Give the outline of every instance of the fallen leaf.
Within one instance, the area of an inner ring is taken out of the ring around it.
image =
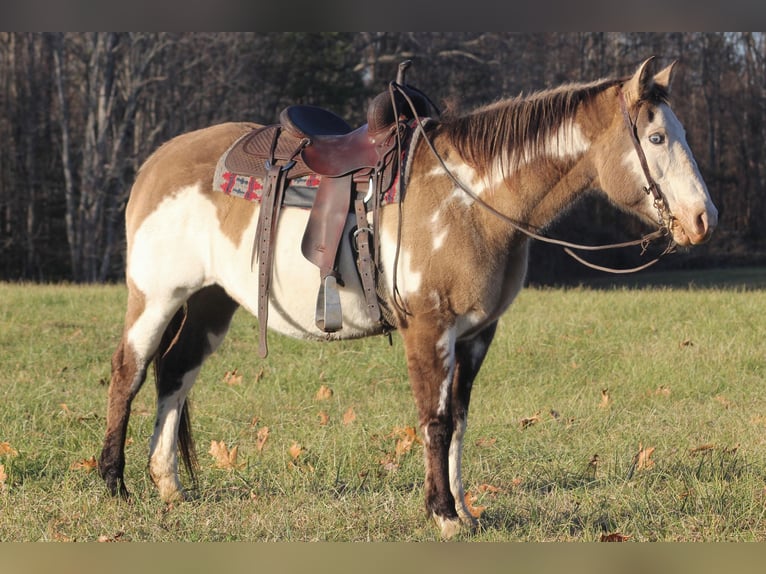
[[[269,434],[269,427],[264,426],[258,430],[256,441],[256,448],[258,452],[262,451],[268,438]]]
[[[478,439],[475,443],[476,446],[485,447],[491,446],[495,444],[498,440],[495,438],[487,438],[481,437],[483,438]]]
[[[644,469],[648,469],[654,466],[654,462],[651,458],[652,454],[655,450],[655,447],[649,447],[643,448],[641,444],[639,444],[639,451],[636,456],[636,472]]]
[[[607,534],[602,534],[600,540],[602,542],[625,542],[632,537],[629,535],[624,535],[618,532]]]
[[[410,426],[406,427],[395,427],[391,438],[398,438],[395,447],[395,453],[397,460],[412,449],[413,444],[421,442],[417,435],[414,427]]]
[[[521,429],[525,429],[539,422],[540,422],[540,410],[534,415],[530,417],[522,418],[520,421]]]
[[[473,517],[478,518],[480,517],[482,513],[486,510],[486,506],[474,506],[477,501],[478,501],[478,497],[469,491],[465,493],[464,499],[466,507]]]
[[[9,442],[0,442],[0,456],[4,456],[13,457],[18,456],[18,451],[11,446]]]
[[[724,397],[720,395],[714,397],[714,400],[720,403],[724,408],[728,409],[731,405],[730,401]]]
[[[66,404],[67,403],[62,403],[59,405],[63,413],[68,415],[71,414],[71,410],[69,408]]]
[[[610,397],[608,388],[603,388],[601,391],[601,399],[599,405],[600,408],[605,408],[609,407],[612,401],[611,397]]]
[[[379,461],[380,464],[386,472],[393,472],[397,470],[400,466],[392,454],[387,454],[384,458]]]
[[[6,488],[6,485],[7,475],[3,464],[0,464],[0,492],[4,492]]]
[[[693,455],[702,454],[713,450],[716,447],[712,444],[704,444],[690,450],[690,454]]]
[[[344,413],[342,419],[343,425],[347,425],[351,423],[356,419],[356,415],[354,411],[353,407],[349,407]]]
[[[212,440],[209,453],[214,459],[216,468],[232,470],[240,467],[243,465],[237,463],[238,450],[238,446],[234,446],[231,451],[223,441],[216,441]]]
[[[686,347],[690,347],[694,346],[694,344],[690,339],[686,339],[679,343],[679,347],[683,348]]]
[[[118,542],[123,537],[125,533],[123,531],[119,531],[112,536],[102,535],[98,536],[97,542],[102,543],[114,542]]]
[[[503,491],[499,488],[485,483],[478,486],[477,489],[480,493],[487,494],[493,496]]]
[[[654,395],[670,396],[671,392],[669,388],[668,388],[663,385],[662,385],[655,391]]]
[[[89,473],[96,469],[98,465],[94,455],[87,459],[83,459],[73,462],[70,466],[70,470],[83,470]]]
[[[333,396],[333,392],[330,388],[325,385],[321,385],[316,394],[315,399],[320,401],[325,400],[329,400]]]
[[[288,452],[293,459],[297,460],[298,458],[304,451],[303,447],[297,442],[293,441],[293,443],[289,449],[288,448]]]
[[[329,420],[329,415],[324,411],[320,411],[318,414],[319,422],[320,426],[324,426],[328,424]]]
[[[516,477],[512,479],[511,483],[513,487],[517,487],[521,485],[523,483],[523,479],[520,477]]]
[[[240,385],[243,379],[243,375],[238,374],[238,369],[235,368],[233,371],[227,371],[224,376],[223,381],[227,384],[231,386]]]

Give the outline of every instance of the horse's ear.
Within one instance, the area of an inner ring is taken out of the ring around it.
[[[646,97],[649,93],[653,84],[654,55],[644,61],[630,79],[624,84],[624,90],[627,98],[630,103],[635,103]]]
[[[677,63],[675,59],[672,63],[662,70],[655,74],[654,79],[654,83],[660,86],[669,92],[670,90],[670,86],[672,82],[674,74],[674,68]]]

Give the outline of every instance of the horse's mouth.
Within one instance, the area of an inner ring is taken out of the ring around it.
[[[675,243],[681,246],[687,246],[700,245],[706,243],[710,238],[712,234],[713,228],[706,227],[700,232],[690,232],[678,221],[680,220],[674,218],[670,225],[671,232]]]

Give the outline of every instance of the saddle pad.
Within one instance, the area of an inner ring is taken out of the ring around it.
[[[213,190],[228,195],[250,201],[261,202],[261,191],[263,187],[263,178],[251,175],[236,173],[228,169],[226,165],[226,160],[229,149],[218,160],[213,180]],[[322,177],[316,174],[310,174],[290,179],[285,190],[283,205],[308,209],[313,206],[314,199]],[[399,199],[398,187],[398,174],[391,186],[385,193],[382,199],[382,204],[396,203]],[[364,194],[366,190],[366,185],[358,184],[358,192]]]

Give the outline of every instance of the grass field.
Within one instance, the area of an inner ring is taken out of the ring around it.
[[[438,532],[424,514],[422,496],[422,446],[406,431],[417,424],[399,339],[395,334],[392,348],[384,338],[330,344],[304,343],[270,335],[270,356],[264,362],[257,357],[257,324],[253,318],[240,311],[222,349],[206,364],[192,393],[192,411],[201,470],[192,501],[168,506],[160,501],[145,469],[154,413],[154,390],[150,379],[134,403],[128,438],[126,480],[134,496],[130,504],[109,498],[91,462],[101,451],[110,357],[120,335],[125,291],[122,286],[44,286],[0,284],[0,541],[76,540],[165,541],[279,540],[438,540]],[[474,388],[464,461],[464,480],[474,506],[481,515],[479,532],[460,539],[488,541],[593,541],[610,534],[634,541],[745,541],[766,539],[766,319],[766,270],[644,276],[639,285],[524,290],[501,322],[498,335]],[[222,462],[209,453],[212,441],[237,454]]]

